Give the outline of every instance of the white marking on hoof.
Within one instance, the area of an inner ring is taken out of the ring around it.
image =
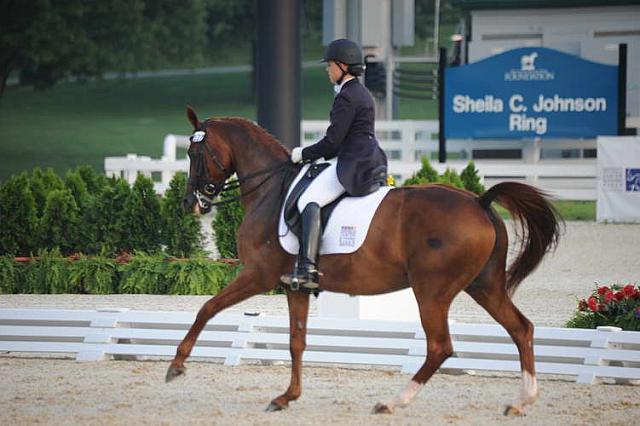
[[[403,391],[396,396],[392,399],[384,404],[392,413],[396,406],[399,407],[404,407],[408,405],[425,385],[416,382],[412,380],[403,390]]]
[[[524,415],[526,405],[532,405],[537,400],[538,390],[537,381],[535,376],[526,371],[523,371],[522,376],[522,386],[519,398],[517,402],[507,407],[504,415]]]

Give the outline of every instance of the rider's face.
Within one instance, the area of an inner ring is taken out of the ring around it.
[[[326,64],[326,68],[329,78],[329,79],[332,84],[336,84],[342,75],[342,71],[336,62],[332,60],[328,60]]]

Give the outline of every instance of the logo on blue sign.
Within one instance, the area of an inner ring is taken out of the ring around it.
[[[617,131],[617,66],[596,63],[552,49],[539,47],[515,49],[471,64],[446,69],[444,110],[445,134],[446,138],[515,138],[548,137],[562,138],[591,137],[602,135],[615,135]]]
[[[640,168],[627,168],[625,172],[626,187],[626,191],[633,192],[640,192]]]

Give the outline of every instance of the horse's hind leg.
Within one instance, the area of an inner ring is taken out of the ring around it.
[[[504,327],[513,340],[519,351],[522,375],[522,387],[520,396],[513,404],[506,407],[504,415],[524,415],[526,406],[532,404],[536,401],[538,394],[533,351],[533,338],[534,326],[515,306],[505,290],[505,276],[504,269],[493,272],[489,268],[482,273],[466,291],[477,302],[500,324]]]
[[[292,360],[291,380],[288,388],[285,393],[274,399],[267,408],[266,411],[278,411],[287,408],[290,401],[297,400],[301,393],[302,356],[306,345],[307,322],[309,306],[309,293],[287,291],[287,298],[289,307],[290,325],[290,352]]]
[[[401,407],[408,405],[424,386],[424,385],[438,369],[446,359],[452,355],[453,351],[448,325],[448,312],[452,297],[447,295],[442,299],[435,299],[430,295],[426,294],[424,287],[414,287],[414,292],[418,301],[421,321],[427,337],[427,357],[425,362],[402,392],[392,399],[384,403],[378,403],[374,408],[374,413],[392,413],[396,406]]]

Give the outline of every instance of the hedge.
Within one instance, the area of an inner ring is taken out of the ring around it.
[[[176,258],[164,255],[151,255],[139,252],[134,255],[115,258],[100,256],[91,257],[80,255],[69,257],[63,256],[58,249],[40,251],[36,257],[24,258],[15,258],[11,256],[0,256],[0,294],[118,294],[164,294],[187,295],[215,295],[229,283],[240,271],[240,265],[210,259],[205,257],[183,258]]]
[[[186,188],[186,177],[180,173],[175,175],[164,199],[155,194],[152,180],[139,174],[132,188],[122,179],[109,179],[94,172],[90,167],[81,166],[74,170],[66,172],[63,180],[50,169],[44,171],[36,167],[30,174],[24,173],[10,178],[0,186],[0,255],[29,256],[41,250],[59,249],[62,255],[81,253],[92,256],[114,256],[124,251],[130,252],[139,251],[185,257],[202,254],[203,248],[199,221],[192,215],[185,214],[182,208],[182,197]]]
[[[422,157],[422,167],[410,178],[406,180],[403,185],[416,185],[430,183],[443,183],[468,190],[479,195],[483,193],[485,189],[481,182],[478,172],[474,164],[471,160],[459,176],[455,170],[448,168],[440,175],[431,165],[427,157]]]

